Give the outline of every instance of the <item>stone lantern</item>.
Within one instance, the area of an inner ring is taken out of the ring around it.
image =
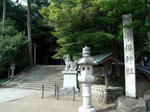
[[[79,58],[78,64],[80,67],[80,75],[79,73],[78,79],[82,84],[82,89],[83,103],[81,107],[79,107],[79,112],[96,112],[96,109],[93,107],[92,106],[91,95],[92,97],[91,92],[91,85],[94,81],[95,77],[93,75],[93,65],[97,64],[96,63],[96,61],[91,57],[90,56],[90,48],[86,46],[83,49],[83,56],[80,60]]]

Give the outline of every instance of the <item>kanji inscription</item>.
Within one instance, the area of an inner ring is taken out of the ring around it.
[[[134,44],[133,33],[133,29],[130,27],[127,26],[132,22],[132,19],[131,14],[126,14],[128,15],[123,15],[123,24],[124,28],[123,28],[124,44],[124,54],[125,70],[125,80],[126,92],[126,96],[132,97],[136,97],[136,88],[135,73],[135,64],[134,49]]]

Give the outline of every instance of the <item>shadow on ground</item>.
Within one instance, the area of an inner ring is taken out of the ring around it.
[[[104,109],[100,109],[96,111],[98,112],[117,112],[115,110],[115,106],[111,106],[113,107],[108,107]]]

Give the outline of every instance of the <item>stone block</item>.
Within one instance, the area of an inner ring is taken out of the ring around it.
[[[103,85],[93,85],[92,88],[92,99],[97,102],[100,103],[106,104],[113,103],[118,99],[116,98],[122,95],[122,90],[124,90],[120,87],[113,87],[109,86],[111,87],[106,87]]]
[[[59,95],[62,96],[72,96],[73,94],[73,88],[60,88],[58,92]],[[75,95],[78,96],[79,94],[79,93],[76,89],[75,91]]]
[[[118,97],[116,104],[116,112],[147,112],[147,110],[146,105],[144,99],[140,98],[139,99],[131,98],[123,96],[119,96],[121,97]]]
[[[145,92],[144,95],[144,99],[146,103],[146,106],[148,110],[148,112],[150,112],[150,90],[149,90]]]
[[[71,88],[75,87],[76,91],[77,89],[77,71],[73,71],[70,70],[66,71],[62,71],[63,75],[64,75],[63,84],[63,88]]]

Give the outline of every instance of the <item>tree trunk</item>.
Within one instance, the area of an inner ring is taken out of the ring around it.
[[[150,53],[150,32],[147,32],[148,41],[149,51]]]
[[[32,44],[31,31],[31,21],[30,8],[31,7],[30,0],[28,0],[27,3],[28,6],[26,7],[28,8],[27,11],[27,24],[28,38],[28,43],[29,57],[29,63],[31,67],[33,64],[32,50]]]
[[[10,79],[10,67],[9,65],[8,72],[8,79]]]
[[[3,13],[2,26],[2,32],[5,28],[5,24],[6,18],[6,0],[3,0]]]

